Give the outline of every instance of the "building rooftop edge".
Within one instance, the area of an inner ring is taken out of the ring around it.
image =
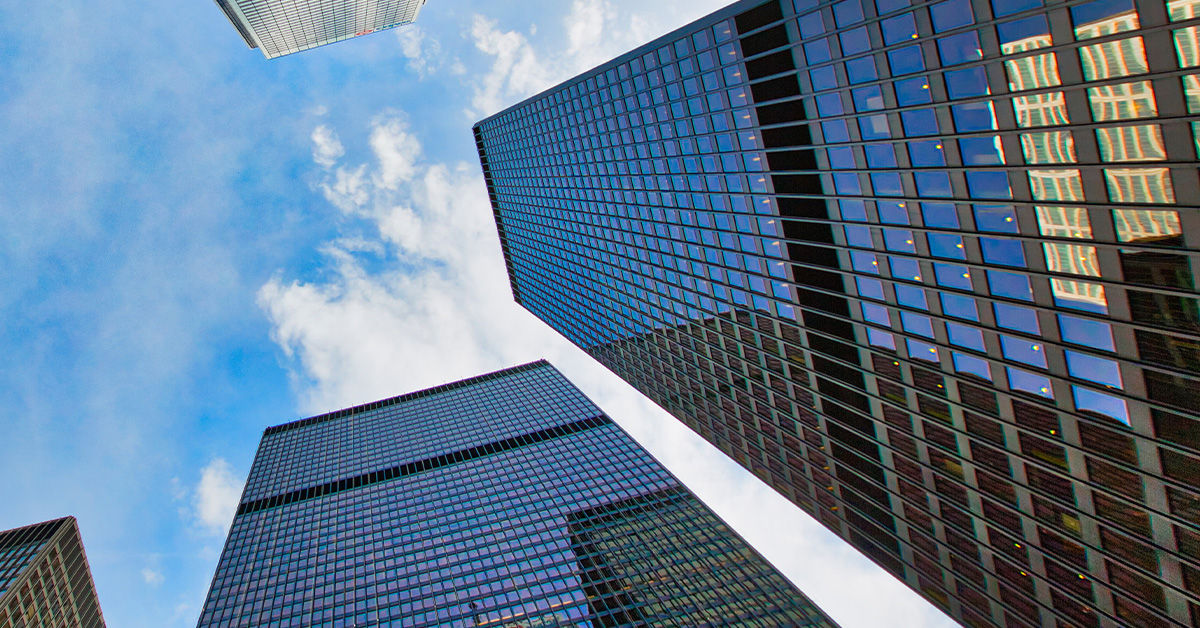
[[[264,431],[264,437],[270,435],[332,420],[409,401],[415,399],[468,386],[492,379],[547,366],[554,368],[545,358],[539,360],[494,371],[380,400],[268,427]]]
[[[500,111],[479,120],[472,126],[475,128],[545,96],[595,73],[600,69],[614,66],[650,51],[662,40],[674,39],[683,34],[692,32],[698,23],[713,22],[732,17],[746,10],[767,2],[767,0],[739,0],[723,8],[700,17],[677,28],[652,39],[627,52],[579,73],[568,79],[528,97]]]

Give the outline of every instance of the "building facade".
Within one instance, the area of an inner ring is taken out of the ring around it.
[[[381,401],[266,429],[198,625],[203,626],[393,625],[422,626],[709,625],[834,626],[819,610],[549,364],[541,361]]]
[[[257,48],[269,59],[368,34],[413,22],[426,0],[349,0],[334,2],[327,0],[214,0],[250,48]]]
[[[1148,626],[1200,624],[1200,297],[1194,277],[1199,269],[1200,25],[1196,0],[1049,2],[1041,0],[746,0],[726,8],[476,124],[476,139],[515,299],[951,616],[971,626]]]
[[[21,628],[37,626],[49,626],[68,628],[103,628],[105,624],[76,521],[72,516],[20,528],[0,532],[0,628]]]

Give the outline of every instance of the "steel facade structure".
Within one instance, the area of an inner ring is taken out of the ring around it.
[[[388,625],[419,626],[592,626],[708,624],[834,626],[819,610],[549,364],[542,361],[272,428],[265,432],[198,625],[204,626]]]
[[[1200,238],[1197,150],[1200,145],[1200,29],[1195,0],[1047,2],[1040,0],[787,0],[739,2],[476,124],[476,138],[515,299],[957,620],[970,625],[1051,626],[1200,624],[1200,427],[1200,301],[1195,280]]]
[[[426,0],[215,0],[218,5],[250,48],[259,48],[266,58],[270,59],[413,22]]]
[[[0,628],[22,628],[28,626],[50,626],[68,628],[102,628],[105,624],[76,521],[72,516],[15,529],[0,532]]]

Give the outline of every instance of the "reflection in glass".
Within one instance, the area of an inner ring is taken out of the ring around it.
[[[1121,203],[1147,203],[1170,204],[1176,202],[1169,168],[1105,168],[1104,171],[1111,201]]]
[[[1006,367],[1010,388],[1014,390],[1026,392],[1051,399],[1054,398],[1050,380],[1048,378],[1011,367]]]
[[[1132,0],[1093,0],[1095,1],[1072,6],[1071,11],[1072,22],[1076,25],[1075,31],[1076,38],[1080,40],[1104,36],[1139,29],[1139,19]]]
[[[966,374],[974,375],[990,381],[992,378],[990,364],[985,360],[979,358],[954,351],[952,357],[956,372]]]
[[[1171,21],[1180,21],[1200,17],[1200,0],[1168,0],[1167,5],[1169,17]]]
[[[1100,313],[1108,313],[1107,302],[1103,285],[1070,279],[1051,278],[1051,287],[1055,302],[1058,306]]]
[[[1150,81],[1136,81],[1088,88],[1088,96],[1094,120],[1100,122],[1155,117],[1158,113],[1153,87]]]
[[[1022,133],[1020,136],[1023,153],[1027,164],[1060,164],[1077,162],[1074,139],[1071,131],[1066,130],[1029,133]]]
[[[1093,237],[1087,209],[1080,207],[1038,206],[1035,208],[1041,235],[1051,237],[1080,238],[1089,239]]]
[[[1078,386],[1072,386],[1072,389],[1076,407],[1079,411],[1095,413],[1109,417],[1121,422],[1127,426],[1131,425],[1128,413],[1128,408],[1125,401],[1114,396]]]
[[[1098,128],[1096,133],[1102,159],[1107,162],[1162,161],[1167,159],[1165,147],[1159,124],[1120,127]]]
[[[1085,379],[1113,388],[1123,388],[1123,383],[1119,366],[1115,360],[1091,355],[1068,349],[1064,351],[1069,374],[1074,377]]]
[[[1082,188],[1082,182],[1079,169],[1041,170],[1030,169],[1028,173],[1032,196],[1036,201],[1055,201],[1078,202],[1085,200]]]
[[[1122,242],[1139,242],[1159,244],[1182,245],[1181,237],[1182,233],[1178,213],[1174,211],[1127,209],[1114,209],[1113,216],[1118,240]]]
[[[1058,318],[1061,338],[1066,342],[1109,351],[1115,351],[1115,344],[1110,323],[1060,314],[1056,318]]]

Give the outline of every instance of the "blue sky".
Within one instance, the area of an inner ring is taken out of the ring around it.
[[[431,0],[415,25],[269,61],[246,47],[215,5],[207,0],[28,3],[0,0],[0,345],[6,357],[0,376],[0,529],[70,514],[78,516],[106,618],[112,626],[193,626],[263,427],[543,357],[549,358],[845,626],[950,625],[950,621],[511,303],[469,128],[474,121],[723,5],[714,0],[537,0],[519,3]]]

